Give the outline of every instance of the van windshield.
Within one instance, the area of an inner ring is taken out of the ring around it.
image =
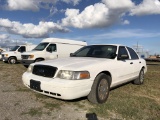
[[[41,43],[32,50],[34,51],[43,51],[49,43]]]
[[[15,46],[11,48],[10,51],[15,51],[21,46]]]
[[[82,48],[75,52],[76,53],[71,54],[71,57],[92,57],[101,58],[105,58],[114,59],[116,56],[117,46],[111,45],[93,45],[89,46],[86,46]]]

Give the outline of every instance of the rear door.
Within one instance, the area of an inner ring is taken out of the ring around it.
[[[115,74],[117,75],[117,79],[116,79],[114,84],[116,85],[119,84],[123,83],[129,80],[133,77],[133,68],[134,70],[133,66],[132,62],[133,63],[131,60],[127,50],[125,46],[120,46],[118,52],[117,58],[117,62],[115,64],[117,65],[116,69],[116,73]],[[121,57],[121,56],[126,56],[122,58]]]
[[[139,74],[141,67],[141,63],[142,65],[141,59],[139,59],[139,57],[135,51],[131,48],[127,47],[128,50],[130,54],[131,60],[133,64],[133,77],[137,77]]]

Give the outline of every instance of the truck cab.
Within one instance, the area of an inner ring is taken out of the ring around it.
[[[21,53],[32,50],[35,46],[36,45],[16,45],[18,46],[14,46],[14,47],[10,49],[10,51],[3,52],[2,55],[2,60],[7,63],[7,62],[11,64],[14,64],[21,60]]]
[[[63,57],[69,57],[70,55],[70,53],[74,52],[80,48],[87,45],[87,43],[82,41],[71,40],[55,38],[47,38],[43,40],[42,40],[40,44],[37,46],[31,51],[22,53],[21,57],[22,57],[21,63],[26,67],[27,67],[32,63],[41,61],[45,60],[49,60]]]

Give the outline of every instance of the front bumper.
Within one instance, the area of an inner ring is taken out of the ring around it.
[[[25,72],[22,77],[22,78],[24,85],[28,87],[29,88],[31,88],[30,84],[31,82],[29,81],[33,80],[39,83],[39,85],[40,86],[36,87],[41,89],[37,90],[34,89],[34,92],[35,91],[48,96],[57,98],[66,100],[70,100],[75,99],[86,96],[88,95],[91,89],[91,87],[93,83],[94,82],[88,79],[82,80],[65,80],[57,78],[48,78],[34,75],[31,73],[29,73]]]
[[[21,63],[24,65],[31,65],[29,64],[34,63],[34,60],[23,60],[22,58]]]
[[[5,62],[7,62],[8,61],[8,57],[4,57],[2,56],[1,60]]]

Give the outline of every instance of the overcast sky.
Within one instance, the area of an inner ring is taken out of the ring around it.
[[[89,45],[90,44],[105,44],[109,43],[116,44],[122,44],[127,45],[131,47],[137,43],[152,54],[156,53],[160,54],[160,0],[0,0],[0,47],[6,43],[19,42],[25,42],[37,44],[43,39],[49,37],[54,37],[71,39],[87,41]]]

